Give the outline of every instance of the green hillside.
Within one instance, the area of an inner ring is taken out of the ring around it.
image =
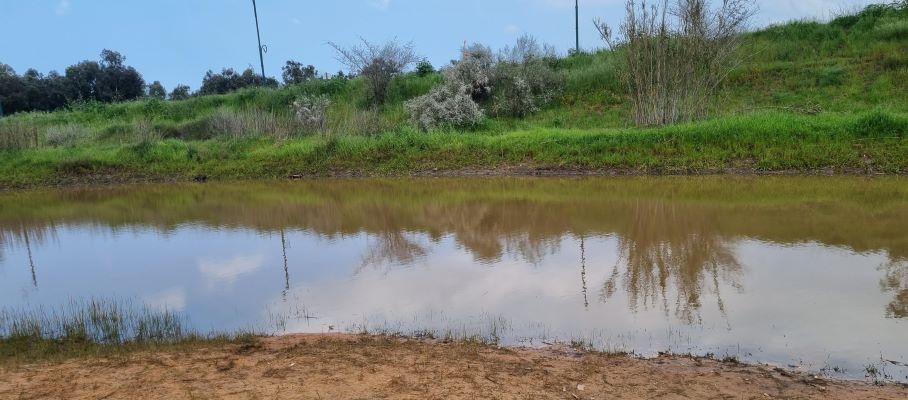
[[[16,114],[0,120],[0,186],[11,187],[54,184],[156,180],[187,180],[200,175],[216,179],[285,177],[291,175],[361,175],[492,171],[505,172],[566,171],[663,174],[792,172],[867,173],[908,174],[908,7],[904,6],[872,6],[856,14],[839,17],[828,23],[794,22],[749,33],[741,52],[743,62],[727,77],[710,120],[656,128],[635,128],[629,123],[625,89],[619,78],[620,56],[612,51],[573,55],[551,62],[563,81],[563,89],[551,104],[524,118],[490,116],[477,129],[420,131],[411,126],[404,102],[425,93],[443,80],[440,73],[399,75],[391,85],[388,103],[375,109],[367,101],[368,89],[362,79],[322,79],[291,87],[247,89],[224,95],[202,96],[180,101],[146,100],[115,104],[84,103],[64,112]],[[325,128],[315,133],[301,133],[286,122],[294,118],[289,105],[301,95],[326,95],[331,99]]]

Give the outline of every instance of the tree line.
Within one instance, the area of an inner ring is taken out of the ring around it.
[[[178,85],[169,92],[158,80],[147,84],[141,73],[133,67],[125,64],[126,59],[120,52],[104,49],[98,61],[87,60],[67,67],[63,74],[53,70],[45,75],[35,69],[29,69],[20,75],[10,66],[0,62],[0,116],[23,112],[60,110],[73,103],[88,102],[112,103],[147,98],[183,100],[195,95],[222,94],[253,86],[280,86],[278,80],[270,77],[264,78],[249,67],[241,72],[230,68],[223,68],[220,72],[208,71],[204,76],[199,90],[193,93],[188,85]],[[315,67],[290,60],[283,68],[282,78],[285,85],[302,83],[318,78],[319,74]],[[339,77],[346,77],[340,72]]]

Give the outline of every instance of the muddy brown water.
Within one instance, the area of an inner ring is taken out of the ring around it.
[[[483,337],[505,344],[534,346],[557,341],[648,356],[664,351],[737,358],[859,379],[874,371],[878,378],[908,382],[908,241],[908,179],[752,177],[648,178],[422,178],[141,186],[0,193],[0,306],[11,309],[58,306],[77,298],[129,299],[183,313],[198,331],[250,329],[284,332],[360,331]]]

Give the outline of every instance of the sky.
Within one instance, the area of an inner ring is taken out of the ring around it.
[[[126,63],[137,68],[148,82],[160,80],[168,90],[179,84],[186,84],[197,90],[206,71],[229,67],[240,69],[259,66],[252,0],[0,0],[0,63],[9,64],[20,74],[29,68],[35,68],[43,73],[53,70],[61,71],[80,60],[97,60],[102,49],[117,50],[126,57]],[[440,67],[457,57],[463,42],[479,42],[497,49],[514,42],[521,35],[530,34],[564,52],[574,46],[574,0],[257,0],[263,45],[269,49],[265,57],[266,74],[280,78],[281,65],[290,59],[313,65],[320,71],[334,73],[342,69],[328,41],[350,46],[363,37],[377,43],[392,39],[413,43],[418,54]],[[856,10],[876,0],[755,0],[758,10],[752,22],[754,27],[796,19],[827,19],[838,12]],[[595,17],[616,26],[624,14],[624,0],[580,0],[581,46],[587,50],[603,47],[592,22]]]

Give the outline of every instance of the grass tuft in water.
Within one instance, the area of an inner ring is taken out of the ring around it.
[[[137,305],[130,301],[103,299],[92,299],[84,301],[73,301],[58,308],[3,308],[0,312],[0,360],[7,362],[30,362],[47,359],[114,355],[137,350],[151,350],[161,347],[207,343],[228,342],[240,342],[259,335],[240,331],[230,335],[201,334],[188,328],[188,320],[183,316],[170,310],[153,308],[146,305]]]

